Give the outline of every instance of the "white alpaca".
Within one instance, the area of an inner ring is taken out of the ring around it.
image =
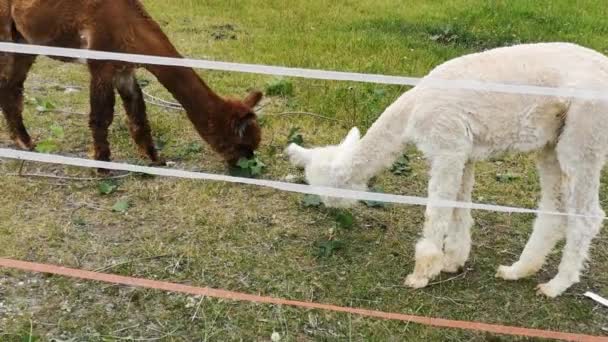
[[[513,281],[533,274],[541,268],[547,255],[561,239],[567,239],[558,273],[550,282],[538,286],[539,292],[550,297],[558,296],[579,280],[591,242],[600,230],[604,215],[598,199],[600,174],[608,148],[608,101],[512,94],[473,90],[434,88],[423,80],[418,86],[405,93],[384,112],[361,140],[358,129],[353,128],[340,145],[306,149],[292,144],[286,149],[292,163],[305,168],[306,179],[312,185],[364,190],[369,179],[391,164],[407,143],[413,142],[430,162],[429,199],[470,201],[474,178],[474,162],[507,151],[538,152],[538,167],[542,192],[538,209],[548,211],[563,211],[594,216],[583,217],[539,215],[534,224],[533,232],[518,261],[510,266],[500,266],[496,276]],[[456,58],[435,68],[424,80],[474,80],[499,83],[604,90],[608,91],[608,58],[592,50],[568,43],[542,43],[500,48]],[[416,288],[423,287],[440,272],[455,272],[466,263],[471,248],[470,227],[474,224],[469,210],[427,206],[423,234],[416,246],[414,271],[406,279],[406,285]],[[332,198],[323,198],[329,206],[349,205],[353,202]]]

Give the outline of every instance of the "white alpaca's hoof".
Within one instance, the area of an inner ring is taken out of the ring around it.
[[[424,277],[420,277],[414,274],[411,274],[406,277],[405,281],[405,285],[412,288],[422,288],[428,285],[429,279]]]
[[[537,295],[543,295],[550,298],[555,298],[560,295],[566,290],[560,286],[553,285],[551,281],[550,282],[538,285],[536,289],[537,291]]]
[[[440,273],[443,267],[444,256],[441,250],[429,240],[423,239],[416,244],[415,261],[415,268],[413,273],[429,279]]]
[[[505,280],[516,280],[520,279],[520,277],[513,266],[506,266],[502,265],[504,266],[499,266],[499,267],[495,276],[495,277],[504,279]]]
[[[464,267],[464,264],[460,264],[451,260],[444,259],[443,263],[442,272],[449,273],[456,273],[460,271],[460,269]]]
[[[518,262],[510,266],[500,266],[497,271],[496,276],[505,280],[516,280],[528,277],[534,275],[540,269],[541,265],[527,264],[522,265]]]

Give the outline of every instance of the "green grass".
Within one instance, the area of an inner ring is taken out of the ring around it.
[[[397,312],[603,335],[608,324],[608,312],[580,295],[590,289],[608,297],[608,234],[604,231],[595,241],[590,267],[581,282],[555,301],[535,296],[534,286],[554,276],[560,255],[553,253],[547,266],[533,278],[511,283],[494,279],[496,266],[514,261],[529,237],[533,216],[475,211],[474,248],[465,274],[455,279],[442,275],[439,284],[420,290],[405,289],[401,283],[413,266],[413,248],[423,221],[423,208],[411,206],[368,207],[361,205],[351,210],[355,223],[338,225],[335,211],[302,205],[302,196],[256,187],[152,177],[129,176],[101,188],[99,183],[9,176],[20,168],[20,163],[0,159],[0,256],[238,291]],[[375,73],[422,76],[440,62],[468,52],[520,42],[571,40],[608,54],[608,8],[599,1],[483,1],[479,0],[423,1],[255,1],[144,0],[145,5],[185,55],[218,60]],[[142,339],[183,340],[269,340],[273,330],[280,333],[284,341],[327,340],[419,341],[512,340],[508,338],[310,310],[217,300],[4,270],[0,270],[0,337],[1,341]],[[278,81],[274,77],[220,72],[199,71],[206,81],[221,94],[243,96],[249,88],[272,88],[278,96],[266,97],[263,114],[303,111],[329,116],[338,122],[307,116],[267,116],[264,120],[264,140],[259,157],[267,164],[263,178],[280,180],[289,175],[302,176],[281,154],[295,126],[308,146],[338,142],[353,124],[365,130],[405,87],[293,79]],[[539,189],[532,157],[515,155],[478,165],[474,201],[534,208]],[[178,168],[225,173],[224,165],[198,137],[183,113],[148,105],[154,133],[164,156]],[[26,104],[26,124],[37,141],[53,140],[53,148],[61,154],[87,157],[91,140],[85,115],[36,112],[36,104]],[[89,104],[86,90],[69,93],[46,82],[86,86],[88,78],[83,67],[40,59],[27,84],[27,95],[51,101],[59,109],[85,113]],[[397,176],[387,171],[378,176],[375,185],[390,193],[425,196],[427,166],[414,149],[408,149],[412,172]],[[110,136],[115,160],[143,163],[130,140],[122,109],[119,105]],[[26,163],[22,172],[85,177],[95,176],[90,170]],[[169,94],[143,70],[139,77],[152,81],[145,90],[169,100]],[[0,144],[12,147],[3,121],[0,125]],[[608,178],[604,176],[601,198],[606,210]],[[111,210],[121,201],[130,203],[125,212]]]

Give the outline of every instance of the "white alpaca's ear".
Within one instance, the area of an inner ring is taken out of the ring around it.
[[[292,143],[287,147],[285,151],[289,158],[291,163],[296,166],[300,167],[304,167],[310,163],[312,159],[312,151],[304,148],[294,143]]]
[[[349,132],[345,139],[343,141],[340,145],[344,147],[352,146],[354,144],[360,140],[360,132],[357,127],[353,127]]]

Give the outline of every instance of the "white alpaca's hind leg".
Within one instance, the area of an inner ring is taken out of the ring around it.
[[[608,107],[603,101],[578,101],[572,103],[567,114],[565,124],[556,149],[560,165],[563,173],[562,182],[562,202],[567,213],[585,215],[585,216],[569,216],[567,220],[566,241],[557,275],[547,283],[538,286],[539,293],[551,297],[557,297],[572,285],[578,282],[585,263],[592,240],[599,232],[603,223],[604,213],[599,204],[599,197],[600,177],[608,148],[608,142],[606,116]]]
[[[552,215],[539,215],[535,221],[532,234],[529,239],[518,261],[510,266],[499,266],[496,276],[508,280],[515,280],[535,274],[543,265],[546,257],[560,240],[564,238],[567,220],[567,217]],[[538,157],[537,165],[540,177],[541,193],[541,197],[539,205],[539,210],[548,211],[562,211],[563,207],[561,199],[561,190],[562,172],[556,155],[555,148],[544,150]]]
[[[594,162],[590,161],[571,165],[563,184],[565,204],[569,213],[586,215],[588,217],[568,216],[568,226],[566,230],[566,241],[557,275],[547,283],[538,286],[538,292],[552,298],[560,295],[571,286],[579,281],[588,253],[593,238],[599,233],[605,215],[599,204],[599,182],[601,170],[601,162]]]
[[[465,263],[468,259],[471,248],[471,235],[470,230],[474,223],[470,209],[455,208],[453,212],[453,218],[452,223],[447,232],[444,248],[444,254],[443,267],[442,271],[450,273],[456,272],[463,267]],[[465,166],[463,174],[462,183],[457,200],[463,202],[470,202],[474,183],[474,162],[468,162]]]
[[[440,207],[428,205],[426,209],[423,236],[416,244],[415,259],[415,270],[406,278],[405,285],[416,288],[427,286],[429,280],[441,272],[443,265],[443,242],[449,226],[452,222],[453,208]],[[461,185],[464,166],[468,158],[457,154],[437,156],[432,162],[428,189],[429,189],[429,200],[456,200]]]

